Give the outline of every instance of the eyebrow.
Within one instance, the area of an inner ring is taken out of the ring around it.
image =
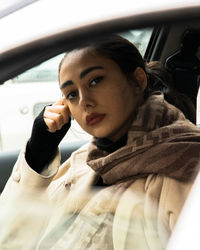
[[[62,84],[61,84],[60,88],[61,90],[65,88],[66,86],[73,85],[73,83],[70,79],[69,81],[67,81]]]
[[[93,66],[95,67],[90,67],[81,72],[80,77],[80,79],[84,78],[87,74],[94,70],[101,69],[105,69],[101,66]],[[73,85],[74,84],[73,81],[69,80],[67,81],[62,84],[61,84],[60,88],[61,90],[70,85]]]
[[[101,66],[93,66],[95,67],[91,67],[86,69],[82,72],[81,71],[80,78],[80,79],[84,78],[87,74],[94,70],[101,69],[105,69]]]

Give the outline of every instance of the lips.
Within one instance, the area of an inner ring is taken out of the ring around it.
[[[92,113],[86,117],[86,119],[87,125],[92,126],[98,123],[104,119],[105,115],[106,114]]]

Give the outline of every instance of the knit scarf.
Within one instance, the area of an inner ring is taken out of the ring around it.
[[[192,181],[198,172],[200,156],[200,131],[194,124],[187,120],[182,112],[174,106],[165,101],[163,94],[159,92],[154,92],[138,110],[137,114],[128,133],[128,137],[126,145],[112,153],[101,150],[95,145],[95,139],[94,137],[89,147],[87,163],[97,174],[101,176],[105,184],[110,185],[147,176],[150,174],[158,174],[173,178],[182,181]]]

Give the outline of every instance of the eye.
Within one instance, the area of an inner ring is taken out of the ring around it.
[[[93,79],[90,83],[90,86],[94,86],[101,82],[104,78],[103,76],[99,76],[101,77],[97,77]]]
[[[73,91],[71,92],[66,95],[66,99],[71,100],[75,99],[77,96],[77,92],[75,91]]]

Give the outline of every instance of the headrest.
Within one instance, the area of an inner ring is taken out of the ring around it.
[[[196,98],[199,86],[200,66],[200,61],[196,54],[197,54],[198,50],[200,46],[200,30],[186,30],[183,35],[182,39],[180,43],[180,49],[166,59],[165,67],[172,75],[174,82],[175,88],[179,91],[185,94],[190,97],[196,106]]]

